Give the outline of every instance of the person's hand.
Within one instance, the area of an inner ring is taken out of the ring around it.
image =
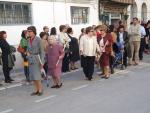
[[[25,53],[27,54],[25,55],[30,56],[30,53],[28,52]]]
[[[42,70],[44,66],[41,64],[40,67]]]

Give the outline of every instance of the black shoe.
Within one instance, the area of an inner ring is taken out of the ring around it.
[[[15,81],[14,80],[10,78],[9,80],[11,81]]]
[[[54,85],[50,88],[57,88],[58,86],[59,85]]]
[[[5,80],[5,83],[11,83],[13,82],[9,80]]]
[[[39,94],[38,90],[37,92],[35,92],[31,93],[31,96],[34,96]]]
[[[61,84],[56,86],[56,88],[61,88],[63,84],[61,82]]]
[[[43,92],[40,92],[36,95],[41,96],[43,95]]]
[[[93,81],[91,80],[94,78],[90,77],[88,79],[89,81]]]

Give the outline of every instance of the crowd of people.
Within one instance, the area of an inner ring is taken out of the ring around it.
[[[128,29],[124,25],[122,21],[120,21],[117,27],[113,25],[108,26],[106,25],[90,26],[86,28],[82,28],[79,38],[74,37],[74,31],[70,26],[66,25],[60,25],[59,29],[60,33],[57,33],[57,28],[53,27],[49,30],[48,26],[43,26],[43,31],[39,34],[40,38],[37,35],[36,26],[28,26],[27,30],[23,30],[21,36],[21,40],[19,45],[16,51],[20,52],[24,62],[24,72],[27,82],[33,82],[35,89],[35,91],[31,94],[32,96],[37,95],[41,96],[43,94],[42,79],[42,70],[44,70],[44,77],[51,75],[53,80],[53,84],[50,88],[61,88],[63,84],[61,78],[62,72],[67,72],[78,69],[77,62],[80,61],[86,79],[90,81],[93,79],[93,76],[95,64],[101,69],[100,77],[108,80],[111,74],[115,73],[114,69],[119,66],[121,69],[125,69],[129,66],[133,65],[136,66],[139,64],[139,60],[143,60],[143,52],[149,54],[150,27],[150,20],[145,24],[140,24],[138,18],[134,18],[130,25]],[[6,39],[8,34],[4,31],[0,31],[0,46],[2,53],[0,62],[3,67],[3,71],[6,83],[10,83],[14,81],[10,76],[10,72],[14,65],[15,60],[16,60],[14,55],[15,49],[13,46],[10,46]]]

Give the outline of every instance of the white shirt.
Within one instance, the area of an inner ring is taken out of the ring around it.
[[[94,42],[92,38],[94,37],[89,38],[87,39],[88,45],[88,50],[90,51],[87,52],[87,56],[93,56],[94,47],[93,43],[94,45]]]
[[[69,43],[71,40],[66,33],[61,32],[58,36],[58,41],[61,43],[59,44],[65,45],[68,49],[69,47],[68,48],[69,44]]]
[[[145,38],[143,37],[147,34],[146,33],[145,29],[142,25],[140,29],[141,33],[141,38]]]
[[[119,34],[120,43],[123,43],[124,41],[123,37],[123,33],[118,32],[120,33]]]
[[[87,36],[89,35],[85,35],[81,37],[80,42],[80,51],[84,52],[82,54],[82,55],[89,56],[95,56],[96,54],[96,50],[100,51],[99,50],[99,47],[97,43],[97,40],[95,36],[91,37]]]
[[[100,47],[100,52],[105,52],[105,47],[104,49],[105,44],[104,46],[104,42],[103,38],[102,38],[99,43]]]

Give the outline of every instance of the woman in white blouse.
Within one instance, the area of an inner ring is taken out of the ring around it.
[[[87,27],[86,30],[86,35],[82,36],[80,42],[80,54],[83,55],[83,71],[84,73],[86,78],[91,81],[93,77],[92,76],[94,72],[94,63],[97,49],[99,52],[99,47],[97,41],[96,36],[94,36],[94,31],[92,27]]]

